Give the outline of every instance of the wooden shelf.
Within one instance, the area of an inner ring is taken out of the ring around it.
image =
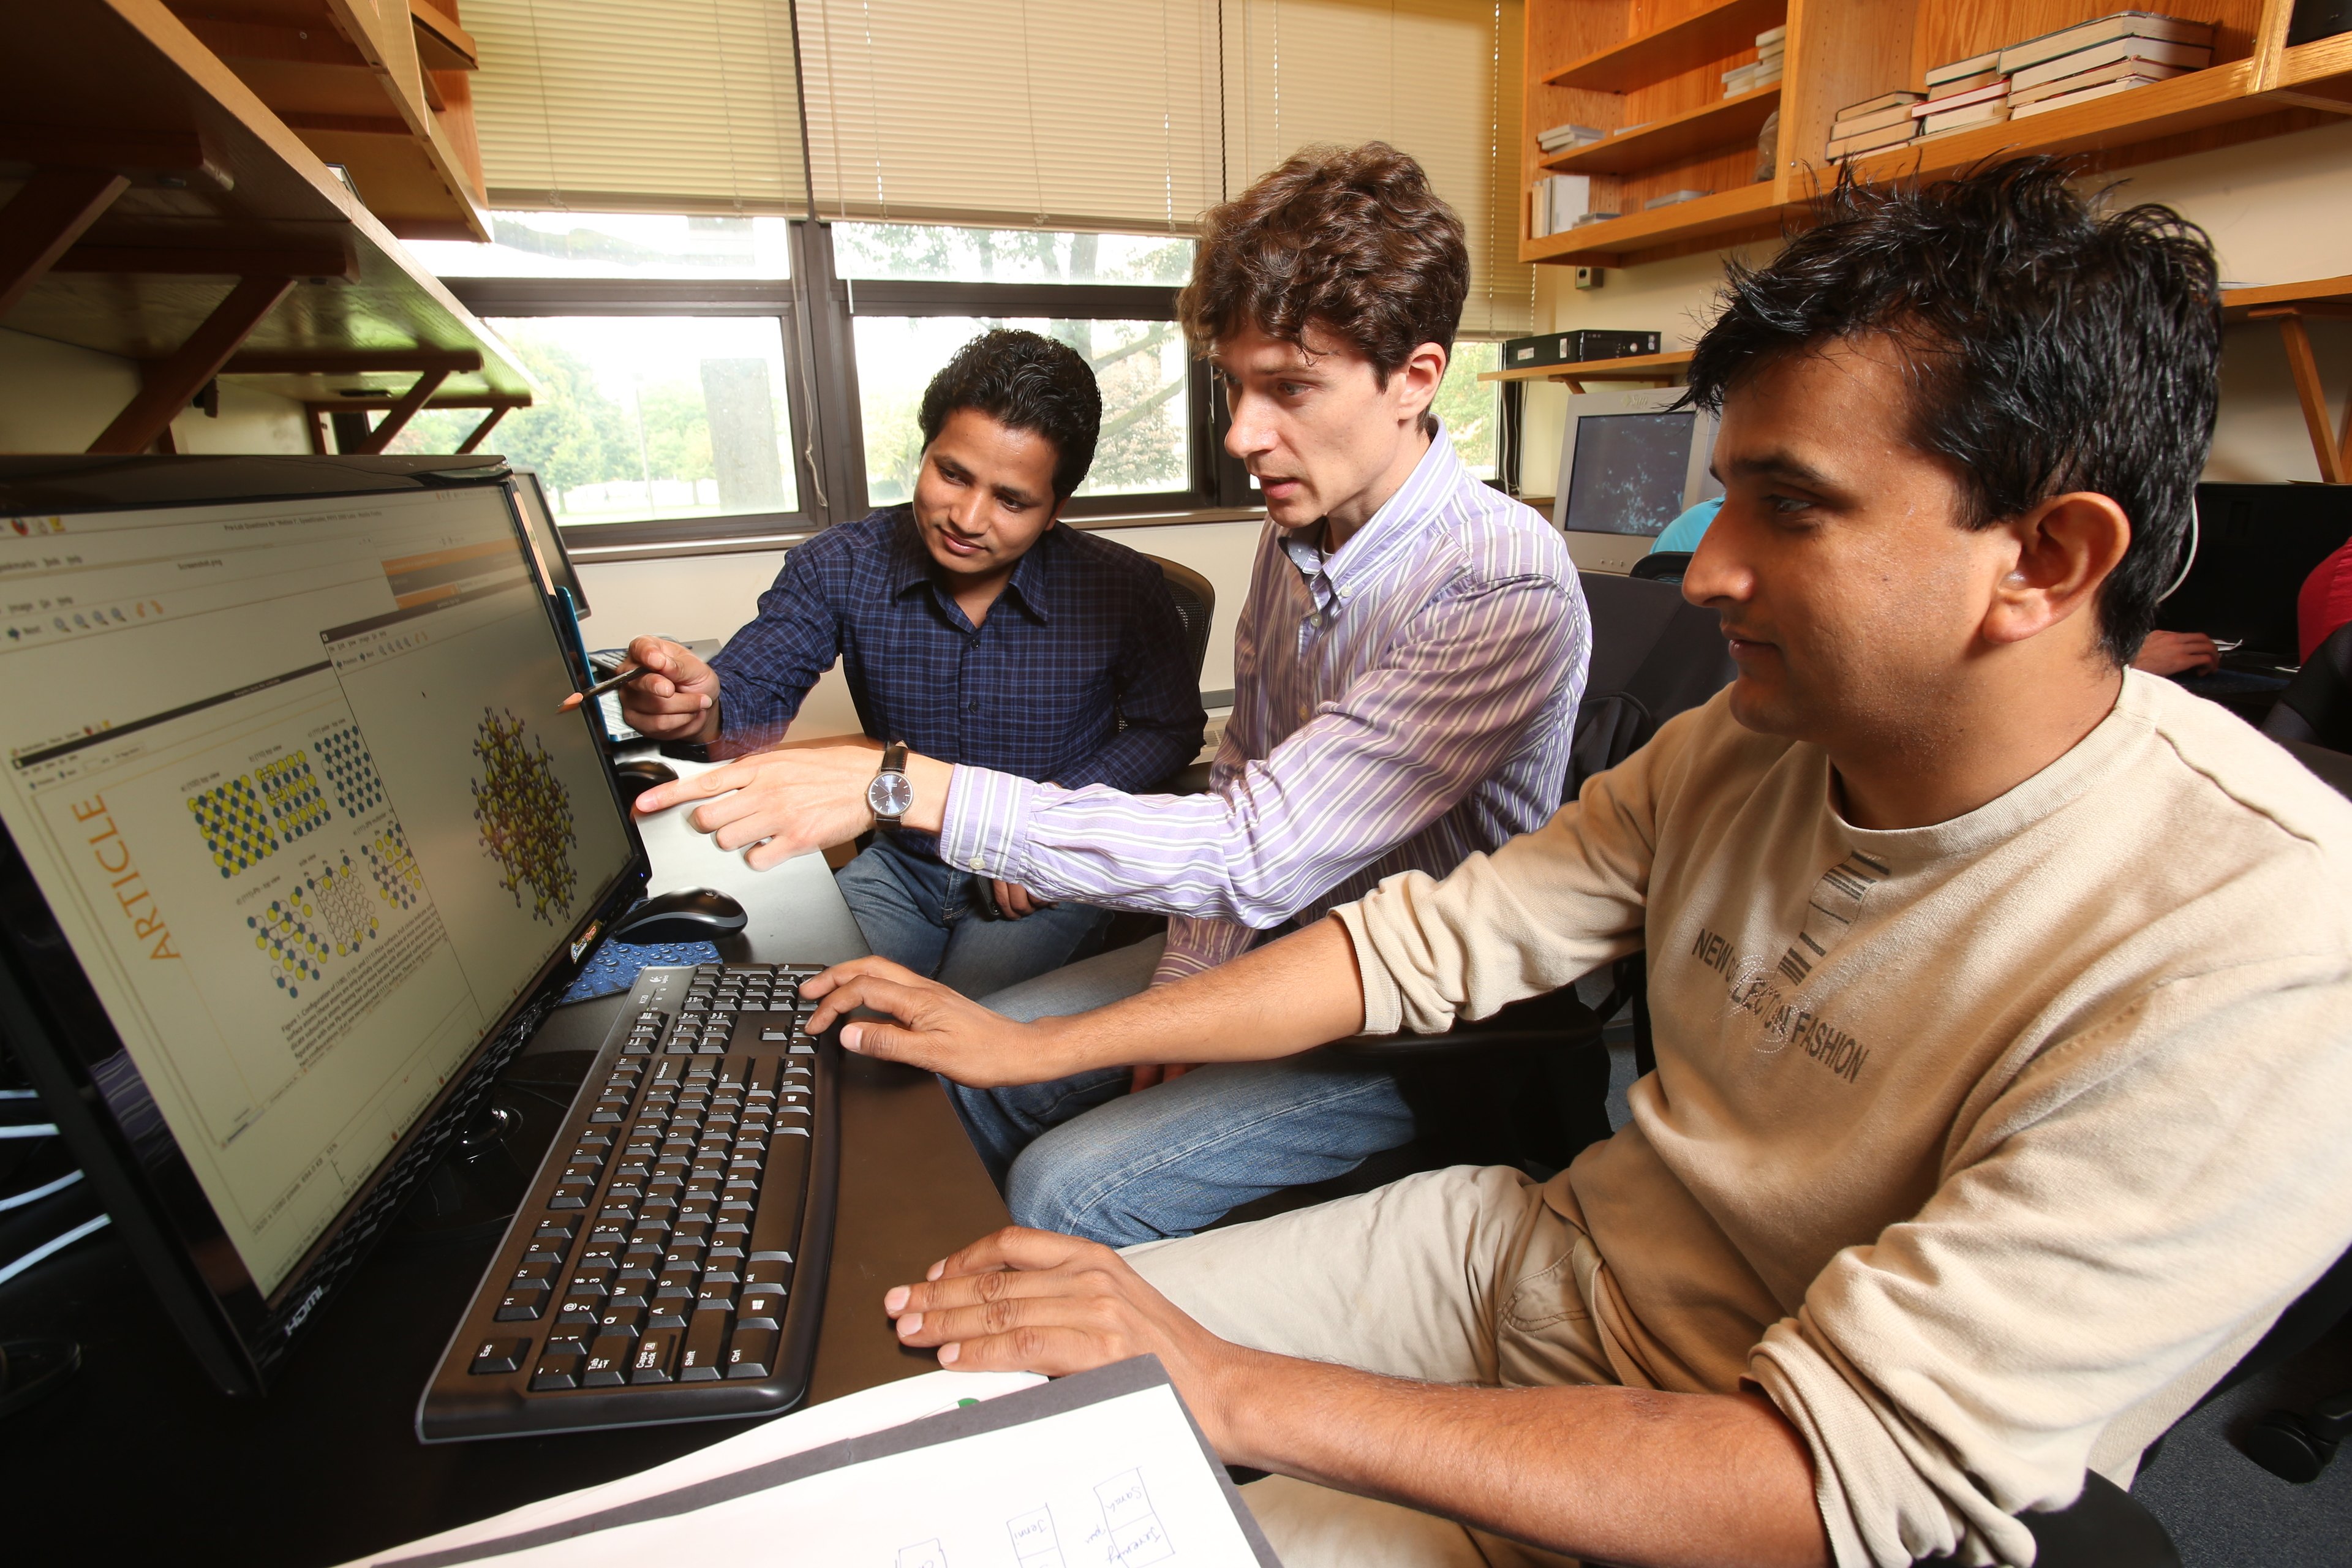
[[[2263,307],[2323,303],[2338,304],[2352,300],[2352,274],[2322,279],[2247,287],[2222,290],[2221,302],[2225,313],[2239,313]]]
[[[1783,210],[1775,181],[1763,181],[1664,208],[1636,213],[1521,244],[1520,259],[1551,264],[1614,267],[1624,265],[1629,255],[1771,225]]]
[[[1550,86],[1622,93],[1754,47],[1755,36],[1785,20],[1789,0],[1720,0],[1684,19],[1634,37],[1559,68],[1541,79]]]
[[[1635,380],[1667,381],[1678,378],[1686,369],[1693,357],[1692,351],[1685,350],[1654,354],[1481,373],[1478,378],[1482,383],[1519,382],[1566,382]]]
[[[2061,154],[2102,152],[2273,112],[2276,107],[2254,94],[2256,66],[2252,59],[2231,62],[2048,113],[1931,137],[1856,160],[1856,173],[1872,181],[1893,180],[1914,173],[1938,174],[1960,169],[1991,156],[2032,152]]]
[[[1646,124],[1638,130],[1546,158],[1540,166],[1554,174],[1622,173],[1669,163],[1693,153],[1745,142],[1752,144],[1780,100],[1781,86],[1778,83]]]
[[[0,318],[5,328],[141,362],[150,375],[175,362],[240,292],[275,278],[282,292],[220,355],[301,355],[220,373],[239,383],[303,399],[333,399],[346,390],[398,395],[417,384],[420,354],[478,367],[450,372],[437,396],[530,398],[534,384],[508,350],[340,184],[313,151],[157,0],[56,0],[12,16],[0,58],[0,91],[10,124],[0,130],[0,205],[66,169],[129,180]]]

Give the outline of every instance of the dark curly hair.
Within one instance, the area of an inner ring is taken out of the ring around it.
[[[1298,343],[1309,321],[1370,360],[1381,385],[1425,342],[1451,349],[1468,289],[1469,259],[1462,220],[1433,190],[1415,159],[1381,142],[1353,148],[1303,148],[1234,199],[1206,213],[1192,279],[1177,297],[1178,316],[1195,352],[1206,354],[1216,341],[1249,325],[1275,339]]]
[[[951,413],[970,407],[1009,427],[1034,432],[1054,444],[1057,455],[1053,480],[1056,503],[1067,499],[1084,479],[1096,452],[1101,419],[1101,399],[1095,375],[1084,358],[1067,344],[1025,331],[996,328],[965,343],[927,385],[918,418],[926,447],[937,438]]]
[[[2103,216],[2104,195],[2077,195],[2066,162],[2035,156],[2007,161],[1931,184],[1867,189],[1844,174],[1818,204],[1817,220],[1762,268],[1732,265],[1720,314],[1696,346],[1689,374],[1690,399],[1714,410],[1759,365],[1843,338],[1882,333],[1902,358],[1911,388],[1910,442],[1948,463],[1962,488],[1969,528],[1988,528],[2067,490],[2096,491],[2116,501],[2132,523],[2128,551],[2099,591],[2101,644],[2118,665],[2131,659],[2154,622],[2157,601],[2175,569],[2215,423],[2221,320],[2216,261],[2206,233],[2168,208],[2149,204]]]

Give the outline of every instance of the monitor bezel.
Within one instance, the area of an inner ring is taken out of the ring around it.
[[[111,1019],[5,824],[0,837],[0,1025],[67,1142],[199,1362],[227,1394],[261,1394],[272,1369],[382,1230],[394,1205],[456,1136],[497,1075],[569,984],[606,924],[643,893],[650,859],[589,704],[577,710],[591,737],[613,806],[624,822],[629,858],[426,1107],[274,1290],[262,1292],[159,1113]],[[416,471],[414,484],[386,483],[381,471],[354,473],[355,484],[296,488],[264,482],[251,495],[207,494],[182,504],[331,499],[396,489],[495,486],[526,555],[530,547],[510,478],[502,463],[453,473]],[[40,497],[37,510],[62,513],[147,510],[171,503],[152,498],[62,505],[54,492]],[[557,601],[537,595],[552,641],[577,685],[586,677],[560,621]],[[123,1115],[143,1110],[156,1123],[146,1139]],[[152,458],[146,464],[213,463],[218,459]],[[362,1219],[373,1226],[349,1246],[345,1235]]]
[[[1553,507],[1553,522],[1570,546],[1571,557],[1580,569],[1622,574],[1651,549],[1656,535],[1570,529],[1568,522],[1577,434],[1581,419],[1593,416],[1675,412],[1687,395],[1685,387],[1659,387],[1574,394],[1567,400]],[[1700,405],[1686,405],[1694,418],[1692,448],[1685,471],[1680,510],[1724,492],[1709,468],[1718,422],[1714,413]]]
[[[512,470],[516,483],[516,495],[523,515],[524,532],[543,589],[551,596],[561,590],[569,592],[578,619],[589,618],[592,608],[581,584],[576,565],[571,559],[560,529],[546,500],[545,489],[536,469],[517,465]]]

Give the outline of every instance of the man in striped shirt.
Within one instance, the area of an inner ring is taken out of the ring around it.
[[[1016,1018],[1071,1014],[1220,963],[1409,869],[1438,874],[1545,821],[1558,808],[1589,654],[1589,621],[1565,547],[1543,518],[1470,476],[1432,414],[1469,279],[1462,227],[1410,157],[1376,144],[1300,153],[1206,218],[1200,258],[1179,306],[1189,336],[1214,363],[1234,415],[1227,444],[1260,483],[1269,516],[1235,637],[1235,706],[1204,796],[1134,796],[1099,786],[1074,790],[909,756],[908,827],[936,832],[948,864],[1024,885],[1040,896],[1168,913],[1168,938],[1099,956],[984,1000]],[[1412,1113],[1387,1071],[1311,1061],[1092,1072],[1050,1084],[950,1093],[1019,1223],[1121,1244],[1192,1232],[1264,1193],[1336,1176],[1412,1135]],[[823,748],[760,755],[644,795],[640,811],[725,794],[693,814],[695,826],[767,866],[866,827],[871,752]]]

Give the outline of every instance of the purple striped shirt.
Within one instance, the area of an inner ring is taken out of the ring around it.
[[[1559,807],[1591,647],[1588,614],[1564,542],[1542,516],[1470,476],[1442,431],[1403,486],[1335,553],[1266,523],[1235,638],[1235,701],[1205,796],[1129,795],[1098,785],[1072,790],[958,765],[945,808],[940,856],[950,864],[1017,882],[1042,897],[1168,913],[1171,928],[1155,984],[1224,963],[1290,917],[1305,925],[1401,871],[1445,875],[1465,858],[1543,824]]]

